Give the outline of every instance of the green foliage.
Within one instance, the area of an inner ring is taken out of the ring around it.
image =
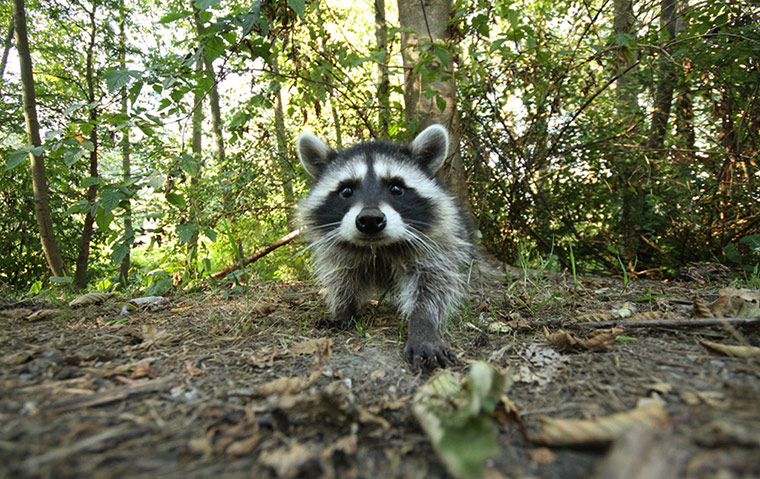
[[[291,227],[295,204],[308,182],[295,157],[291,138],[308,129],[339,146],[378,135],[377,65],[387,63],[391,77],[389,139],[403,141],[416,126],[406,124],[403,102],[404,76],[399,49],[400,28],[388,28],[389,51],[374,46],[374,16],[367,8],[330,2],[253,2],[206,0],[164,3],[123,0],[127,61],[119,62],[121,0],[63,2],[27,4],[43,145],[32,149],[25,140],[18,73],[9,66],[0,77],[0,123],[0,204],[8,214],[0,215],[0,282],[20,292],[43,290],[52,283],[39,244],[27,157],[45,154],[54,231],[68,269],[73,269],[87,212],[96,220],[89,274],[95,284],[117,285],[120,262],[132,253],[131,289],[162,294],[207,283],[208,276],[284,235]],[[637,22],[630,33],[615,33],[609,3],[550,2],[546,0],[458,0],[453,11],[452,44],[420,38],[425,50],[414,70],[429,82],[456,72],[461,144],[473,210],[486,247],[505,261],[551,270],[620,272],[630,279],[634,269],[672,271],[683,262],[718,259],[750,274],[760,265],[757,182],[760,120],[758,8],[746,2],[702,2],[685,10],[675,39],[659,27],[659,3],[635,4]],[[283,247],[237,274],[250,280],[304,277],[307,255],[298,255],[300,245]],[[663,81],[673,87],[672,107],[660,148],[647,147],[654,102]],[[626,77],[638,107],[623,112],[616,88],[616,63],[622,56],[636,63]],[[220,91],[225,155],[217,157],[207,102],[215,86]],[[198,108],[204,113],[201,153],[192,150],[192,116]],[[123,138],[129,134],[132,168],[128,179],[122,172]],[[274,116],[278,93],[284,102],[283,132]],[[446,101],[438,91],[422,91],[443,109]],[[10,9],[0,5],[0,34],[6,27]],[[196,66],[204,56],[212,62],[211,71]],[[91,155],[97,155],[98,175],[90,173]],[[90,187],[98,188],[94,202],[86,196]],[[93,74],[91,86],[85,80],[89,65]],[[128,214],[134,227],[129,233],[125,225]]]

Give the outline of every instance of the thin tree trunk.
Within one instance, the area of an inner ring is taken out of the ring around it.
[[[192,119],[192,155],[199,164],[198,173],[190,178],[191,192],[196,192],[200,181],[202,169],[202,142],[203,134],[202,129],[204,93],[196,87],[193,99],[193,105],[194,109]],[[196,229],[193,233],[188,243],[187,249],[188,253],[187,264],[188,273],[192,278],[197,274],[197,267],[199,231]],[[196,201],[193,194],[190,199],[191,204],[190,213],[191,217],[185,220],[185,222],[191,222],[193,215],[197,216],[201,207],[200,203]],[[201,78],[204,67],[203,59],[199,57],[196,63],[196,74],[198,78]],[[197,46],[200,48],[200,41]]]
[[[89,175],[94,178],[98,177],[98,129],[99,113],[96,105],[94,64],[95,44],[97,36],[96,14],[98,3],[94,2],[89,16],[91,22],[90,41],[87,52],[86,67],[85,72],[89,107],[90,141],[93,146],[90,157]],[[94,227],[94,216],[90,207],[84,220],[79,252],[76,262],[76,268],[74,280],[74,285],[79,288],[84,288],[87,282],[90,248]],[[88,187],[86,198],[89,206],[94,205],[97,198],[97,184],[93,183]]]
[[[682,73],[680,77],[680,81],[677,88],[675,109],[676,107],[676,113],[675,117],[676,125],[676,144],[680,150],[676,156],[679,161],[685,163],[691,163],[694,157],[695,141],[694,114],[691,90],[687,78],[692,69],[691,59],[687,58],[683,58],[681,65]],[[681,31],[686,27],[684,19],[688,8],[688,0],[678,0],[678,6],[679,10],[677,20],[677,31]]]
[[[278,155],[278,164],[285,203],[287,205],[293,205],[294,201],[294,197],[290,162],[290,156],[288,147],[289,139],[285,128],[283,106],[280,81],[279,59],[274,55],[270,61],[270,65],[273,72],[277,79],[277,86],[275,92],[274,112],[275,128],[275,133]]]
[[[374,4],[375,14],[375,25],[376,47],[381,54],[378,60],[378,84],[377,88],[378,106],[378,131],[380,136],[387,138],[390,121],[390,85],[388,63],[388,30],[385,13],[385,0],[375,0]]]
[[[129,279],[129,271],[131,260],[131,249],[134,239],[134,234],[132,220],[131,202],[128,197],[125,202],[124,213],[124,235],[127,251],[120,265],[120,279],[121,287],[126,289]],[[131,179],[131,154],[130,131],[128,126],[125,126],[122,131],[121,150],[122,148],[122,172],[124,184],[128,184]],[[120,26],[119,37],[120,49],[119,53],[120,57],[120,65],[122,69],[126,69],[126,14],[124,0],[120,0]],[[128,103],[128,90],[125,85],[121,95],[121,112],[123,117],[127,119],[129,106]]]
[[[3,52],[2,59],[0,59],[0,79],[2,79],[5,71],[10,50],[12,46],[12,42],[14,35],[14,20],[15,19],[11,18],[9,24],[7,34],[3,43],[4,47]]]
[[[398,0],[399,22],[404,32],[401,36],[401,48],[405,75],[404,92],[407,129],[414,135],[431,124],[439,123],[447,127],[450,133],[449,155],[441,171],[442,178],[448,183],[451,190],[464,204],[468,204],[466,182],[459,141],[459,119],[456,103],[456,85],[454,75],[451,32],[451,0]],[[420,59],[432,55],[441,64],[435,80],[429,82],[414,70],[420,63]],[[439,94],[430,97],[426,94],[429,88]],[[444,59],[448,56],[448,61],[443,60],[436,53],[436,47]]]
[[[35,147],[41,146],[41,141],[37,116],[32,63],[28,41],[26,25],[26,18],[23,0],[12,0],[13,17],[22,86],[22,94],[27,140],[30,146]],[[34,206],[42,248],[52,274],[61,277],[65,275],[64,263],[54,235],[49,203],[49,198],[44,159],[44,155],[31,153],[31,173],[33,186]]]
[[[677,0],[661,0],[661,27],[663,31],[663,44],[659,63],[660,77],[655,96],[651,121],[647,143],[647,148],[651,150],[661,149],[664,145],[664,140],[671,111],[674,87],[676,76],[675,67],[670,59],[669,53],[671,49],[669,45],[677,35]]]
[[[620,252],[625,261],[627,270],[634,271],[637,260],[639,231],[639,224],[642,207],[641,186],[637,177],[639,159],[637,153],[624,149],[615,153],[613,162],[620,199]],[[639,110],[636,87],[631,81],[634,77],[635,51],[626,45],[621,45],[617,50],[615,59],[616,89],[616,102],[620,121],[625,126],[636,122]],[[617,38],[635,38],[633,0],[614,0],[614,33]]]
[[[220,99],[213,66],[207,54],[204,49],[201,55],[206,73],[214,82],[209,94],[209,100],[212,125],[212,130],[216,147],[216,152],[217,160],[220,165],[224,162],[225,156],[225,147],[222,130],[222,122],[220,108]],[[202,37],[205,33],[205,27],[200,17],[200,13],[198,9],[193,7],[197,36]]]

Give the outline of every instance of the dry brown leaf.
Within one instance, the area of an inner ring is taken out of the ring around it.
[[[113,296],[113,293],[107,293],[91,292],[78,297],[71,301],[68,305],[73,308],[76,307],[85,306],[103,303],[108,299]]]
[[[157,358],[147,358],[138,362],[135,366],[134,370],[130,376],[130,379],[137,379],[146,377],[153,378],[157,377],[156,371],[152,368],[151,364],[157,360]]]
[[[607,312],[596,312],[592,313],[587,313],[576,316],[575,319],[578,322],[594,322],[611,320],[616,318],[611,313]]]
[[[305,390],[318,378],[313,374],[309,376],[284,377],[276,379],[260,385],[253,390],[252,397],[266,397],[272,395],[288,395],[297,393]]]
[[[60,310],[56,309],[41,309],[25,317],[26,320],[31,322],[40,321],[57,317],[61,312]]]
[[[227,455],[241,456],[249,454],[253,451],[255,447],[261,440],[261,436],[258,432],[246,438],[237,440],[231,443],[226,447],[225,451]]]
[[[508,324],[504,322],[500,321],[494,321],[488,324],[487,331],[492,334],[508,334],[512,332],[512,327]]]
[[[539,464],[549,464],[554,463],[557,459],[557,454],[552,451],[548,448],[544,447],[540,447],[531,451],[530,456],[532,462]]]
[[[588,339],[584,339],[578,338],[572,334],[563,330],[552,333],[544,326],[544,333],[547,340],[558,349],[563,350],[585,350],[607,352],[611,350],[616,340],[616,336],[623,330],[616,328],[604,330],[597,330],[590,334]]]
[[[714,318],[714,314],[711,310],[697,294],[693,298],[694,307],[693,312],[694,317],[701,318]]]
[[[746,358],[760,356],[760,348],[752,346],[726,345],[705,340],[701,340],[699,343],[711,350],[725,355]]]
[[[313,354],[318,353],[324,355],[331,354],[331,348],[333,344],[333,338],[316,338],[291,345],[289,349],[291,353],[300,355]]]
[[[297,443],[290,446],[285,446],[272,450],[262,452],[259,459],[264,464],[272,468],[275,472],[278,478],[287,479],[297,477],[307,464],[317,459],[316,455],[309,449],[301,444]]]
[[[647,320],[660,319],[666,316],[662,312],[654,311],[650,311],[648,312],[644,312],[635,314],[631,316],[627,319],[632,321],[639,320]]]
[[[564,446],[594,443],[604,443],[612,441],[634,426],[642,425],[648,427],[663,427],[668,425],[668,413],[660,404],[648,404],[639,406],[629,411],[596,418],[589,420],[541,418],[542,424],[542,430],[531,439],[535,442],[551,446]]]
[[[720,296],[708,307],[715,317],[752,317],[760,315],[760,292],[755,290],[731,288],[724,288],[719,291]]]

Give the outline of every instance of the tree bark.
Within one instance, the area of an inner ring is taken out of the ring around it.
[[[450,135],[449,155],[440,174],[455,195],[466,205],[468,204],[467,188],[459,141],[459,117],[457,111],[452,39],[451,34],[451,0],[398,0],[399,22],[402,29],[406,30],[401,36],[401,48],[405,74],[404,89],[407,127],[411,137],[432,123],[440,123],[448,128]],[[430,81],[414,71],[415,67],[420,64],[420,58],[432,56],[439,66],[436,78]]]
[[[647,148],[651,150],[663,149],[664,140],[670,115],[676,78],[675,66],[669,58],[670,44],[677,35],[677,23],[678,13],[676,0],[662,0],[660,21],[663,34],[662,38],[664,43],[661,47],[659,66],[660,79],[657,87],[653,105],[653,110],[647,142]]]
[[[214,82],[209,94],[209,100],[212,125],[212,130],[216,147],[216,154],[217,160],[220,165],[225,161],[225,147],[222,129],[222,121],[220,109],[220,99],[215,74],[212,63],[204,49],[201,55],[206,73]],[[194,18],[196,27],[196,31],[199,37],[205,36],[205,27],[200,17],[198,9],[194,7]]]
[[[12,42],[14,35],[14,20],[15,19],[11,18],[9,24],[7,34],[3,43],[4,47],[3,52],[2,59],[0,59],[0,79],[2,79],[5,71],[10,50],[12,46]]]
[[[638,177],[639,159],[636,153],[624,149],[616,152],[612,161],[615,171],[617,187],[620,195],[620,254],[624,259],[628,270],[633,272],[637,261],[640,217],[643,209],[643,197]],[[634,66],[636,62],[635,51],[625,44],[617,48],[614,66],[616,78],[616,101],[620,123],[624,125],[637,122],[639,109],[636,86],[630,81],[634,76]],[[614,33],[617,39],[635,38],[633,0],[614,0]]]
[[[124,237],[127,248],[127,252],[120,265],[120,283],[122,288],[126,288],[129,280],[129,270],[131,262],[131,249],[134,239],[134,232],[132,222],[131,200],[127,198],[125,203],[124,214]],[[121,147],[122,153],[122,175],[124,183],[128,184],[131,179],[131,154],[130,131],[129,126],[125,126],[122,131]],[[120,65],[122,69],[126,69],[126,14],[124,0],[120,0],[120,16],[119,45]],[[121,113],[124,118],[127,118],[129,111],[129,98],[128,90],[125,86],[121,94]]]
[[[36,102],[32,64],[28,41],[26,25],[26,18],[23,0],[12,0],[13,17],[22,86],[22,94],[27,140],[30,146],[35,147],[41,146],[41,141],[36,109]],[[51,217],[47,182],[44,159],[44,155],[31,153],[31,172],[33,188],[35,215],[37,220],[42,249],[52,274],[61,277],[65,275],[64,263],[55,239]]]
[[[275,54],[270,58],[270,66],[276,78],[277,84],[274,94],[275,94],[274,110],[275,132],[278,156],[278,164],[282,186],[285,204],[289,206],[294,204],[293,181],[292,168],[290,165],[289,140],[285,126],[284,117],[283,105],[280,80],[279,60]]]
[[[384,138],[388,137],[389,126],[391,117],[390,112],[390,84],[388,64],[388,31],[385,12],[385,0],[375,0],[374,4],[375,14],[375,26],[376,48],[380,55],[378,59],[378,83],[377,87],[378,109],[378,134]]]
[[[98,128],[99,114],[96,102],[94,59],[97,34],[96,14],[98,3],[93,1],[91,12],[89,14],[91,24],[90,39],[87,52],[85,73],[87,89],[87,97],[89,112],[90,138],[93,148],[90,155],[89,175],[94,178],[98,178]],[[96,202],[98,189],[97,184],[93,183],[88,187],[86,196],[87,202],[90,207],[86,213],[81,237],[79,253],[76,262],[76,269],[74,279],[74,285],[78,288],[84,288],[87,282],[90,248],[94,227],[94,216],[92,212],[92,207]]]

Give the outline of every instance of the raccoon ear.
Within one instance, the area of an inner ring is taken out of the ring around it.
[[[296,144],[299,158],[306,171],[313,177],[318,176],[322,169],[326,166],[334,152],[327,144],[311,133],[302,133],[297,137]]]
[[[447,129],[439,124],[433,124],[422,131],[413,141],[410,146],[413,159],[426,169],[431,175],[435,175],[441,167],[448,154],[449,135]]]

